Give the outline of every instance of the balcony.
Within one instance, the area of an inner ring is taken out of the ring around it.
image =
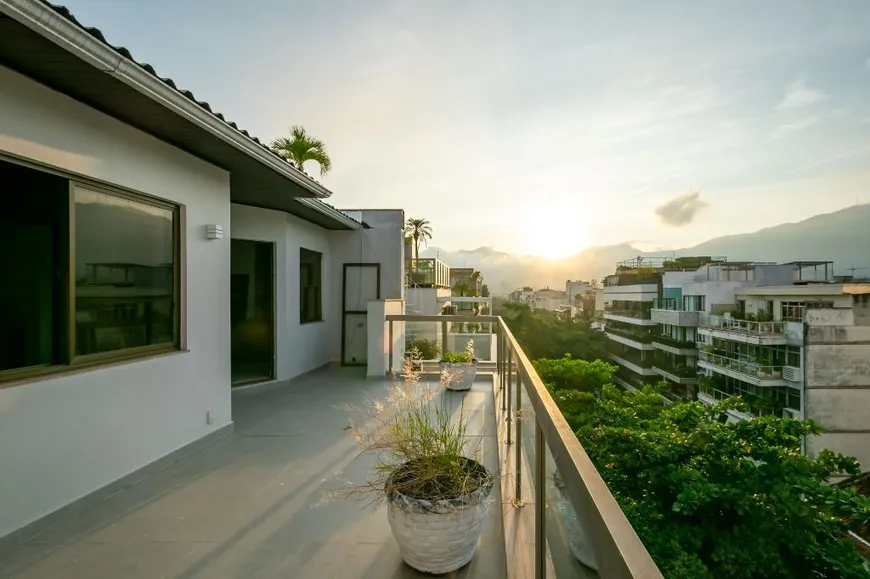
[[[650,315],[650,310],[648,307],[628,308],[620,308],[609,306],[605,308],[604,318],[607,320],[615,321],[633,325],[652,326],[658,325],[658,323],[651,320]]]
[[[703,314],[699,320],[700,332],[720,339],[758,345],[784,345],[790,342],[787,333],[787,323],[768,321],[763,322],[742,320],[720,316]]]
[[[657,361],[655,361],[652,368],[654,372],[676,384],[687,385],[697,384],[698,381],[696,368],[689,368],[685,366],[673,365]]]
[[[695,342],[679,340],[674,339],[669,336],[661,335],[655,335],[652,339],[652,344],[654,348],[676,355],[685,356],[697,356],[698,350]]]
[[[479,373],[491,388],[492,402],[480,419],[494,420],[501,485],[501,501],[505,504],[521,504],[522,508],[506,508],[501,512],[507,562],[507,576],[542,578],[548,576],[596,576],[573,559],[567,540],[567,522],[554,514],[564,508],[567,503],[588,536],[597,535],[603,539],[593,546],[601,578],[617,577],[661,579],[661,575],[577,439],[573,436],[567,423],[528,359],[501,318],[492,316],[448,316],[386,315],[385,321],[387,368],[396,368],[403,355],[401,329],[408,322],[432,324],[474,322],[493,323],[495,361],[479,364]],[[558,462],[565,495],[560,494],[552,482]],[[423,373],[437,375],[439,368],[431,361],[422,363]],[[486,577],[483,564],[474,572],[459,571],[459,576]],[[483,390],[476,384],[470,395],[481,397]]]
[[[610,358],[616,363],[632,371],[633,372],[642,376],[654,376],[658,374],[650,367],[646,367],[640,364],[646,363],[638,359],[631,359],[633,358],[624,354],[614,354],[610,353]]]
[[[641,332],[609,326],[605,328],[605,333],[610,339],[638,350],[646,350],[651,351],[654,349],[651,343],[653,336],[646,332]]]
[[[790,408],[765,397],[730,393],[701,382],[698,391],[698,401],[711,405],[726,399],[739,396],[746,402],[749,407],[746,411],[730,410],[727,412],[736,419],[750,419],[760,416],[770,415],[787,418],[800,418],[800,412],[796,409]]]
[[[700,351],[698,363],[699,367],[705,368],[724,375],[758,386],[787,386],[788,382],[783,377],[783,366],[761,365],[755,362],[742,360],[708,352]]]
[[[407,260],[405,266],[406,287],[431,288],[450,288],[450,267],[439,260],[434,258],[420,258]]]
[[[659,324],[664,324],[681,327],[697,327],[699,323],[699,312],[693,311],[685,311],[677,308],[676,301],[672,299],[664,300],[657,300],[656,299],[651,310],[651,319]]]

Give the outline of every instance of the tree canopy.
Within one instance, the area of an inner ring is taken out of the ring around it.
[[[276,139],[271,143],[271,148],[285,159],[292,162],[298,170],[303,170],[305,161],[316,161],[320,167],[321,176],[327,174],[331,169],[331,160],[326,150],[324,142],[312,136],[300,125],[294,125],[291,129],[291,138],[284,137]]]
[[[427,239],[432,239],[432,230],[430,222],[424,218],[414,219],[416,218],[408,218],[406,223],[405,234],[409,236],[413,239],[415,251],[415,258],[419,258],[419,251],[420,243],[426,244]]]
[[[608,369],[580,360],[561,361],[537,361],[562,412],[665,577],[675,579],[868,578],[868,572],[853,544],[845,537],[850,523],[870,520],[870,500],[853,491],[826,484],[834,473],[857,473],[858,467],[854,460],[825,450],[815,458],[801,454],[801,441],[820,432],[814,423],[768,416],[730,423],[723,419],[726,409],[744,405],[736,398],[711,407],[694,401],[667,405],[652,386],[634,395],[610,385],[594,388]],[[572,387],[569,373],[580,376]]]
[[[604,333],[591,328],[590,320],[577,317],[572,317],[546,310],[532,310],[528,305],[515,302],[506,302],[499,306],[504,309],[500,313],[527,355],[532,360],[541,358],[558,359],[568,354],[575,359],[591,361],[608,358],[606,347],[607,339]]]

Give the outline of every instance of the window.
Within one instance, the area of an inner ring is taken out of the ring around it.
[[[0,213],[0,243],[7,249],[0,254],[0,268],[7,283],[0,284],[0,381],[60,370],[76,365],[176,347],[179,342],[178,273],[178,207],[162,203],[73,182],[66,178],[0,160],[0,183],[11,199]]]
[[[117,196],[75,185],[74,190],[75,256],[74,265],[75,323],[75,356],[81,356],[155,345],[173,345],[175,341],[175,273],[174,244],[175,212],[172,208]]]
[[[300,323],[306,323],[322,321],[322,253],[300,248]]]

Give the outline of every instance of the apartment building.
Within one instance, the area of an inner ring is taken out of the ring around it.
[[[654,304],[664,300],[679,300],[683,282],[695,278],[698,268],[710,263],[724,262],[724,258],[703,256],[682,258],[662,257],[640,257],[619,262],[616,267],[616,273],[605,278],[603,291],[605,331],[609,339],[611,360],[620,367],[614,379],[624,388],[631,389],[658,382],[666,375],[673,387],[674,397],[691,396],[691,388],[698,383],[691,353],[695,345],[685,333],[674,332],[654,342],[654,338],[662,336],[659,322],[653,320],[651,314]]]
[[[673,385],[681,375],[668,370],[677,368],[696,373],[698,400],[711,404],[722,398],[740,395],[750,407],[744,412],[731,411],[731,419],[749,419],[766,414],[816,420],[826,433],[808,441],[807,451],[813,454],[826,447],[858,458],[862,464],[870,464],[870,342],[870,311],[867,304],[870,284],[834,282],[833,263],[817,261],[776,264],[743,262],[726,262],[704,265],[692,279],[682,282],[679,294],[655,301],[650,318],[660,326],[652,342],[655,351],[652,370]]]

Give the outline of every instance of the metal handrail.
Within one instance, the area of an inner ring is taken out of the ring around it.
[[[702,315],[700,319],[700,326],[712,329],[720,329],[757,334],[785,334],[785,322],[778,322],[768,321],[762,322],[743,320],[715,315]]]
[[[507,437],[510,444],[512,422],[514,430],[513,437],[518,459],[522,454],[520,406],[522,400],[519,387],[512,393],[514,375],[523,388],[534,410],[535,432],[534,476],[535,482],[535,566],[535,577],[541,579],[546,576],[547,543],[545,526],[546,450],[547,446],[559,471],[566,494],[576,513],[592,546],[598,566],[599,576],[603,579],[662,579],[662,575],[554,401],[546,387],[504,320],[499,316],[455,316],[387,315],[390,337],[388,341],[390,362],[388,368],[392,368],[392,327],[394,322],[430,321],[435,322],[491,321],[496,323],[498,342],[497,369],[499,376],[503,408],[507,413]],[[517,472],[516,503],[522,505],[520,476]],[[515,407],[511,413],[512,394],[515,394]],[[521,461],[514,463],[519,471]]]
[[[699,352],[699,359],[712,365],[741,373],[761,379],[782,379],[782,366],[765,365],[724,356],[703,351]]]

